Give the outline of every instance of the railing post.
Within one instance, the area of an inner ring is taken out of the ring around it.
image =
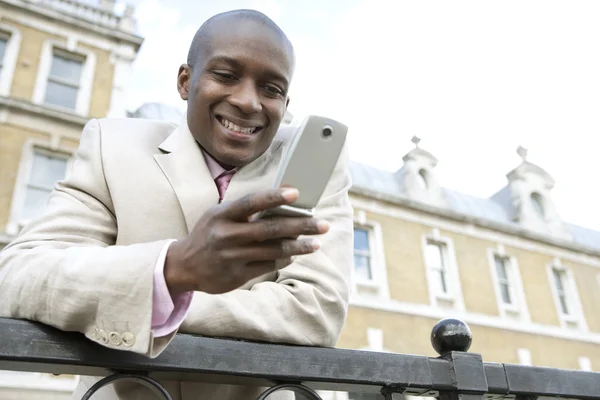
[[[439,400],[483,400],[487,398],[488,386],[487,379],[481,354],[467,352],[472,342],[472,334],[467,324],[457,319],[447,318],[439,321],[432,330],[431,337],[431,344],[440,357],[450,363],[453,387],[453,391],[440,391]]]

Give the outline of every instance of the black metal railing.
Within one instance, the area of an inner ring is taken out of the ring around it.
[[[438,322],[432,330],[431,343],[441,357],[431,358],[423,356],[340,349],[317,348],[248,342],[201,337],[179,333],[162,354],[154,359],[127,352],[108,349],[94,343],[79,334],[61,332],[48,326],[26,321],[0,318],[0,370],[9,370],[63,374],[105,376],[83,398],[92,398],[93,392],[101,386],[122,379],[133,379],[153,389],[158,398],[170,399],[159,380],[173,380],[252,385],[270,387],[259,399],[264,399],[270,393],[280,390],[290,390],[302,394],[308,399],[319,399],[316,391],[325,390],[361,393],[381,393],[389,400],[401,399],[403,394],[434,396],[444,400],[474,400],[514,398],[518,400],[533,400],[540,396],[577,399],[600,400],[600,373],[484,362],[479,354],[468,353],[472,338],[468,326],[459,320],[447,319]]]

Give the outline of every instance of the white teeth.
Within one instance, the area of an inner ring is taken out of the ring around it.
[[[250,134],[254,132],[256,129],[256,127],[249,127],[247,128],[241,127],[221,117],[220,120],[221,124],[228,129],[237,132],[246,134]]]

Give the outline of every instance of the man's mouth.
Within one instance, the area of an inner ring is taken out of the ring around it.
[[[221,124],[223,126],[231,131],[248,135],[253,134],[257,132],[262,129],[262,126],[253,124],[244,124],[245,126],[241,126],[234,123],[221,116],[216,116],[217,119]]]

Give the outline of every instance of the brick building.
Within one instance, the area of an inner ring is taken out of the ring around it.
[[[600,371],[600,233],[562,221],[552,199],[553,178],[540,167],[527,161],[525,149],[518,149],[523,161],[507,174],[507,185],[489,198],[477,198],[445,188],[436,176],[436,157],[420,147],[415,138],[415,148],[403,157],[403,166],[394,173],[355,163],[350,164],[354,185],[350,194],[355,211],[355,258],[350,313],[338,347],[436,356],[429,342],[429,332],[437,320],[450,316],[461,318],[469,324],[475,337],[471,350],[482,354],[485,361],[501,362]],[[149,103],[131,114],[125,111],[127,73],[143,41],[136,33],[131,7],[117,14],[112,1],[103,0],[98,7],[74,0],[0,0],[0,217],[0,249],[19,231],[23,224],[41,210],[54,183],[66,174],[83,125],[90,117],[121,116],[168,119],[177,122],[178,111]],[[78,377],[54,377],[50,375],[0,372],[0,399],[67,399]],[[324,398],[365,400],[377,397],[327,393]]]
[[[32,218],[42,209],[55,181],[64,177],[68,170],[73,152],[77,148],[81,131],[86,121],[91,117],[126,116],[125,97],[129,71],[144,39],[135,33],[135,22],[132,17],[133,10],[130,6],[117,15],[114,1],[102,0],[97,6],[75,0],[0,0],[0,249]],[[18,399],[68,399],[77,379],[76,377],[0,372],[0,396],[3,400]]]

